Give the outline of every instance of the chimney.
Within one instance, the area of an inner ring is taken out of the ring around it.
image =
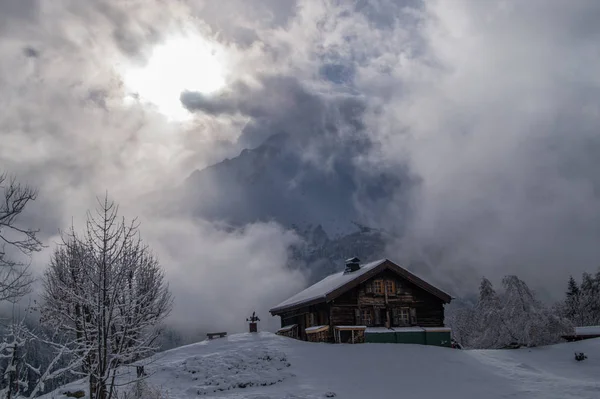
[[[361,260],[356,257],[352,257],[354,258],[347,259],[345,262],[346,267],[344,273],[349,273],[354,272],[360,269],[360,261]]]

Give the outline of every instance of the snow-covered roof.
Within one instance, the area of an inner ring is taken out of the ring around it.
[[[279,309],[290,307],[299,304],[319,299],[325,299],[326,295],[354,280],[358,277],[363,275],[372,269],[386,261],[386,259],[382,259],[361,266],[359,270],[350,273],[340,272],[330,275],[322,280],[275,306],[271,311],[275,311]]]
[[[448,327],[424,327],[423,329],[427,332],[451,332],[451,329]]]
[[[367,327],[366,331],[364,332],[369,333],[394,333],[394,330],[390,328],[382,327]]]
[[[423,332],[425,329],[421,327],[395,327],[392,329],[396,332]]]
[[[276,331],[278,332],[286,332],[292,330],[295,326],[296,328],[297,324],[291,324],[293,325],[288,325],[281,328]]]
[[[320,326],[315,326],[306,328],[305,331],[306,333],[319,332],[329,329],[329,325],[318,325]]]
[[[341,271],[328,276],[318,282],[286,300],[271,309],[271,313],[293,308],[326,301],[329,300],[328,295],[339,289],[364,276],[372,270],[385,263],[393,270],[402,275],[407,279],[436,296],[442,299],[447,303],[450,302],[451,296],[431,285],[413,273],[405,269],[386,259],[382,259],[362,265],[359,270],[351,272]]]
[[[358,330],[363,329],[361,330],[366,330],[367,326],[361,325],[338,325],[334,326],[334,329],[343,330]]]
[[[382,327],[369,327],[366,329],[366,333],[392,333],[399,332],[403,333],[414,332],[425,332],[423,331],[432,332],[451,332],[450,328],[444,327],[420,327],[417,326],[413,327],[394,327],[390,328]]]
[[[600,335],[600,326],[587,326],[583,327],[575,327],[575,334],[578,335]]]

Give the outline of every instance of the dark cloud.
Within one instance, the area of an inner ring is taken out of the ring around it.
[[[328,63],[323,65],[320,69],[320,73],[323,78],[332,82],[336,84],[350,84],[352,83],[355,71],[353,67],[344,64],[338,63]]]
[[[39,51],[32,47],[27,46],[23,48],[23,54],[28,57],[35,58],[39,57],[40,54]]]
[[[205,23],[224,41],[231,42],[246,49],[255,43],[259,43],[264,40],[263,35],[272,29],[285,28],[296,14],[298,1],[294,0],[285,1],[273,0],[256,0],[252,1],[238,0],[232,0],[225,2],[218,2],[202,0],[192,1],[193,7],[193,14]]]
[[[32,22],[37,16],[39,9],[39,4],[37,0],[0,0],[0,31],[9,31],[11,27],[14,27],[25,22]]]
[[[181,97],[182,102],[188,109],[214,115],[226,114],[231,115],[240,114],[251,119],[242,132],[239,140],[242,148],[254,148],[272,135],[282,133],[319,140],[334,136],[336,139],[345,134],[349,138],[363,130],[362,117],[367,105],[360,96],[343,93],[327,92],[324,88],[312,90],[304,85],[296,77],[277,75],[258,76],[258,84],[239,82],[235,84],[224,93],[216,96],[208,96],[192,92],[183,93]]]

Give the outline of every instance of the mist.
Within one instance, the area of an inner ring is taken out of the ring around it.
[[[384,158],[393,161],[399,154],[410,163],[412,172],[419,176],[421,184],[412,194],[413,211],[402,251],[435,245],[438,254],[430,259],[437,273],[454,278],[455,291],[464,292],[466,281],[488,276],[496,281],[505,274],[517,274],[534,285],[547,298],[560,299],[569,274],[580,276],[583,271],[596,271],[599,263],[599,182],[598,84],[600,76],[594,65],[600,60],[594,44],[600,32],[593,19],[600,11],[596,2],[511,2],[485,3],[473,1],[439,2],[430,2],[423,14],[419,34],[424,44],[424,53],[394,69],[395,75],[388,83],[399,89],[388,98],[372,121],[372,129],[382,137]]]
[[[222,8],[207,0],[177,2],[96,0],[55,2],[4,0],[0,4],[0,169],[39,189],[39,199],[29,207],[22,223],[39,229],[47,248],[34,257],[32,267],[41,276],[61,229],[83,227],[85,212],[95,206],[96,197],[108,193],[127,218],[140,217],[142,237],[161,260],[176,301],[169,323],[192,333],[211,329],[245,331],[245,318],[257,310],[263,329],[276,329],[278,322],[267,310],[306,285],[307,275],[288,268],[290,246],[301,240],[292,230],[274,221],[261,221],[231,228],[181,212],[156,212],[157,204],[179,204],[180,187],[192,173],[257,146],[271,135],[281,132],[304,139],[296,151],[327,174],[330,158],[346,156],[346,142],[369,142],[353,160],[362,179],[374,170],[409,172],[414,184],[376,202],[349,198],[368,224],[396,233],[385,254],[394,260],[419,259],[425,266],[423,273],[457,295],[472,292],[483,274],[494,280],[515,272],[548,299],[561,295],[569,275],[597,269],[600,257],[599,138],[599,27],[600,5],[595,1],[417,1],[228,1]],[[155,45],[192,29],[227,55],[226,89],[216,94],[184,93],[178,99],[191,115],[189,121],[174,121],[131,93],[119,70],[145,66]],[[216,181],[199,189],[211,192],[220,183]]]

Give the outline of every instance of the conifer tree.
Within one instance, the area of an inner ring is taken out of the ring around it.
[[[569,277],[568,285],[564,307],[564,312],[566,317],[572,322],[576,325],[581,325],[581,292],[579,286],[575,280],[572,276]]]

